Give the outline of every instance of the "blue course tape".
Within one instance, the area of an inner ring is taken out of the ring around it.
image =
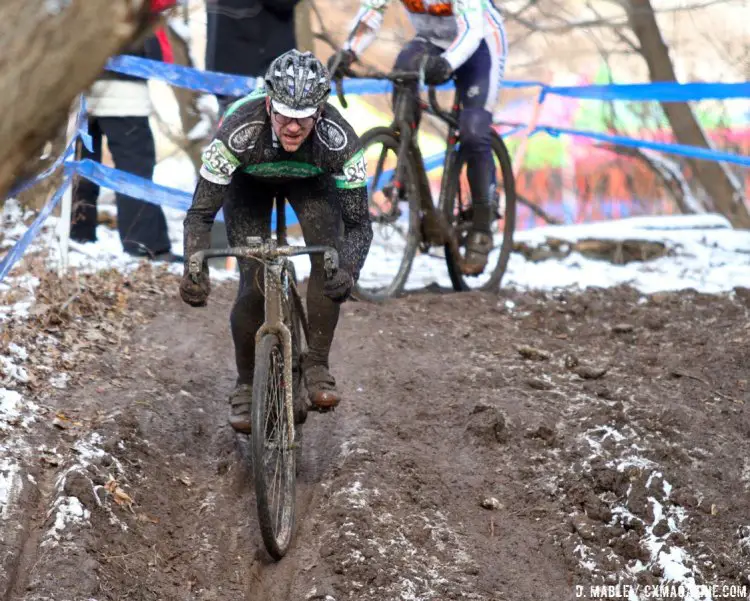
[[[119,170],[106,166],[89,159],[69,163],[67,166],[83,177],[101,186],[115,191],[150,203],[184,211],[190,207],[192,199],[191,193],[157,184],[150,180]]]
[[[256,78],[211,71],[206,71],[144,58],[124,55],[110,59],[106,66],[106,70],[146,79],[156,79],[175,86],[213,94],[220,94],[237,97],[248,95],[256,86]],[[365,79],[347,79],[344,86],[345,92],[353,95],[381,94],[389,92],[393,89],[392,83],[386,80]],[[543,85],[539,82],[531,81],[504,81],[500,86],[511,88],[537,87]],[[449,82],[437,87],[438,90],[449,90],[454,88],[453,82]],[[336,94],[334,86],[331,94]]]
[[[217,72],[203,71],[188,67],[154,60],[126,55],[111,58],[106,65],[106,69],[123,74],[149,79],[157,79],[172,85],[213,94],[218,94],[236,97],[245,96],[255,88],[255,78],[245,77]]]
[[[41,228],[43,224],[55,208],[59,202],[71,182],[72,174],[67,174],[62,185],[35,219],[29,228],[10,250],[0,263],[0,282],[4,279],[18,260],[19,260]]]
[[[548,94],[585,99],[677,102],[713,99],[750,98],[750,82],[725,83],[707,82],[680,83],[676,82],[658,82],[635,84],[617,84],[574,86],[548,86],[538,81],[528,80],[505,80],[500,83],[500,87],[511,88],[541,87],[541,98]],[[122,55],[109,60],[106,69],[146,79],[157,79],[172,85],[209,93],[243,97],[255,88],[255,79],[231,74],[200,70],[185,66],[166,63],[145,58]],[[386,93],[393,89],[389,81],[370,79],[348,79],[345,84],[346,93],[361,95]],[[439,91],[453,89],[453,82],[438,86]]]
[[[704,148],[680,144],[665,143],[634,139],[628,137],[604,134],[596,132],[546,126],[538,126],[532,133],[544,132],[556,137],[562,134],[589,138],[612,144],[638,148],[644,148],[699,159],[727,162],[750,167],[750,156],[745,156]]]
[[[727,83],[695,82],[689,83],[667,82],[653,82],[637,84],[619,84],[576,86],[544,86],[542,93],[542,100],[547,94],[584,99],[643,101],[681,102],[717,99],[750,98],[750,82]]]
[[[122,194],[136,198],[143,201],[187,212],[191,205],[193,194],[185,191],[157,184],[150,180],[109,167],[88,159],[69,163],[66,166],[87,179],[101,186]],[[289,226],[297,222],[297,217],[288,202],[285,206],[286,222]],[[221,210],[216,217],[216,221],[224,221],[223,210]],[[275,209],[272,214],[272,227],[275,227],[276,219]]]

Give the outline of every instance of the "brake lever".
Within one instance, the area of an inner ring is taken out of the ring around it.
[[[337,97],[341,105],[344,109],[348,109],[348,103],[345,98],[344,94],[343,85],[343,77],[339,77],[335,79],[336,85],[336,91]]]

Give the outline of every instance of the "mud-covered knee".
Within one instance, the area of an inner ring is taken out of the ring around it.
[[[488,111],[482,108],[468,108],[461,111],[459,126],[462,145],[471,151],[483,150],[489,147],[491,136],[490,137],[492,118],[492,114]]]

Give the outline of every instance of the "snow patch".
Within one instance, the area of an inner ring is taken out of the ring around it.
[[[0,461],[0,520],[6,520],[9,516],[9,507],[16,490],[22,485],[22,481],[20,477],[20,469],[17,463],[10,459],[5,458]]]
[[[48,515],[48,519],[54,510],[55,516],[53,524],[47,532],[44,541],[39,545],[43,548],[49,546],[54,546],[60,541],[63,536],[63,531],[68,527],[72,525],[89,525],[90,511],[83,506],[78,498],[73,496],[57,497]]]
[[[654,567],[661,573],[660,584],[682,587],[684,594],[679,598],[691,601],[708,601],[712,598],[706,587],[697,584],[696,579],[701,573],[695,558],[679,544],[679,534],[684,534],[681,529],[687,518],[687,511],[682,507],[671,502],[670,497],[673,487],[657,464],[643,455],[643,450],[631,444],[631,440],[640,438],[636,432],[625,434],[608,425],[601,425],[583,432],[578,438],[585,443],[592,452],[587,461],[597,457],[605,458],[604,466],[619,473],[635,468],[645,477],[644,487],[647,494],[646,499],[650,506],[652,519],[648,520],[631,512],[628,508],[633,494],[643,492],[634,490],[638,481],[632,481],[623,496],[610,507],[612,514],[610,525],[630,528],[635,524],[640,524],[644,530],[639,543],[648,553],[649,557],[647,561],[636,560],[627,565],[624,571],[616,576],[624,581],[635,578],[640,572],[647,571],[654,573]],[[581,541],[574,548],[573,552],[580,566],[591,572],[613,576],[597,564],[597,553]],[[642,601],[646,599],[635,588],[630,591],[629,601]],[[750,527],[747,531],[750,542]]]

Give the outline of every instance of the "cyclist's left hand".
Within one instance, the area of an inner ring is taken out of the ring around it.
[[[429,56],[425,63],[425,82],[429,85],[439,85],[449,80],[452,74],[452,68],[449,62],[441,56]]]
[[[340,303],[345,301],[350,295],[354,283],[353,278],[347,269],[343,268],[339,268],[332,274],[330,278],[326,278],[324,285],[324,295],[336,302]]]
[[[342,49],[332,55],[329,59],[327,64],[327,68],[332,79],[340,77],[345,77],[356,57],[352,50],[344,50]],[[332,65],[340,56],[340,60],[338,66],[335,72],[331,72]]]

